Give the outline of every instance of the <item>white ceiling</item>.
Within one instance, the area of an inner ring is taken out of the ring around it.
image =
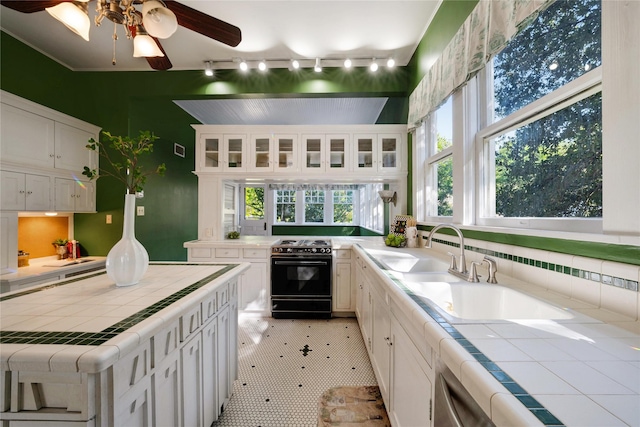
[[[394,57],[398,65],[407,65],[442,0],[334,1],[292,0],[286,1],[248,0],[220,1],[194,0],[181,3],[239,27],[242,32],[242,41],[235,49],[182,27],[170,38],[161,42],[173,65],[173,70],[189,70],[202,69],[205,61],[226,61],[220,68],[234,68],[232,60],[238,58],[252,61],[265,60],[286,60],[270,66],[286,66],[291,58],[308,58],[304,66],[310,67],[314,58],[335,59],[334,63],[324,62],[328,66],[338,66],[343,58],[381,58]],[[112,66],[114,25],[106,19],[100,27],[91,26],[89,43],[74,34],[44,11],[27,15],[1,6],[0,25],[3,30],[71,69],[77,71],[111,71],[150,70],[145,59],[132,57],[132,42],[126,39],[122,25],[117,29],[119,38],[116,43],[116,65]],[[95,14],[95,0],[89,4],[89,14],[92,21]]]

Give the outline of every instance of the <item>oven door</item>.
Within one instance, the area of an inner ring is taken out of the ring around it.
[[[307,256],[289,256],[281,257],[273,256],[271,263],[271,293],[272,297],[330,297],[332,292],[331,287],[331,270],[332,258],[330,255],[325,257],[321,256],[305,257]]]

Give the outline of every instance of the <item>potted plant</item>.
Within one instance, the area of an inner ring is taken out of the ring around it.
[[[67,253],[67,246],[68,240],[66,239],[58,238],[52,242],[52,246],[53,245],[60,260],[65,258]]]
[[[124,183],[126,187],[123,230],[122,237],[108,253],[106,263],[107,275],[114,280],[117,286],[129,286],[138,283],[146,271],[149,261],[147,250],[135,238],[134,222],[135,218],[135,196],[143,197],[143,188],[149,175],[155,174],[163,176],[166,170],[165,163],[158,165],[155,169],[145,170],[140,162],[141,157],[153,151],[153,142],[159,138],[149,131],[141,131],[138,137],[132,138],[125,136],[115,136],[103,130],[104,142],[96,141],[92,137],[86,147],[91,150],[97,151],[102,158],[106,160],[107,164],[100,168],[101,176],[110,176]],[[99,171],[85,166],[82,174],[94,180],[100,176]]]

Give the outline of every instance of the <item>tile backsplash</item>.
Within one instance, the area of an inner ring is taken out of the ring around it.
[[[465,236],[465,254],[468,263],[472,261],[480,262],[485,255],[494,258],[498,265],[498,280],[501,273],[559,293],[633,319],[640,319],[640,266],[548,251],[466,238]],[[438,234],[433,239],[432,247],[441,252],[451,252],[457,254],[459,246],[458,237]]]

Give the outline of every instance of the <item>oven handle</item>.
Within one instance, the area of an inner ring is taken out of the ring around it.
[[[275,260],[272,262],[276,265],[288,265],[292,266],[309,265],[329,265],[329,261],[315,260],[301,261],[291,260],[283,261]]]

